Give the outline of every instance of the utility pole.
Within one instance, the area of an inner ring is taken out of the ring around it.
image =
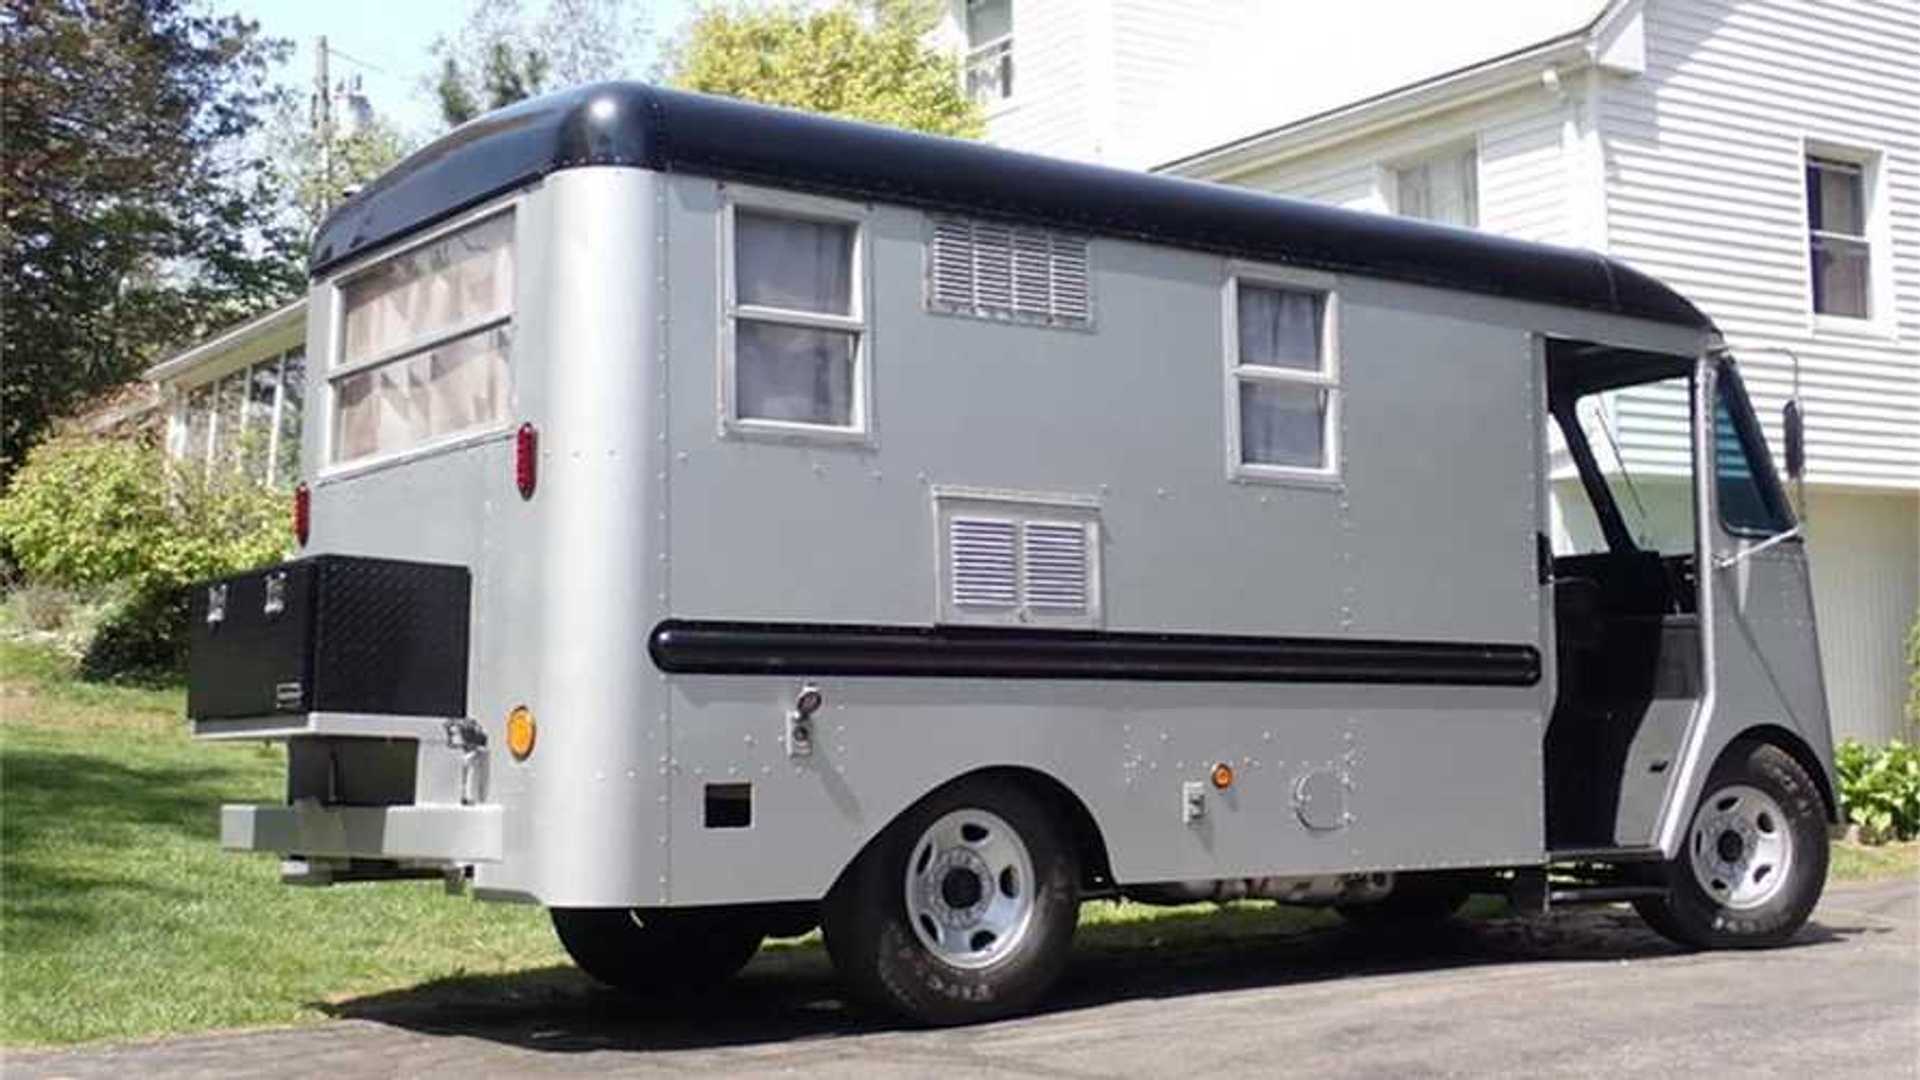
[[[316,61],[316,94],[313,115],[320,143],[322,175],[321,193],[322,213],[330,210],[334,195],[334,187],[332,175],[333,151],[332,91],[330,83],[328,38],[322,34],[317,40]]]

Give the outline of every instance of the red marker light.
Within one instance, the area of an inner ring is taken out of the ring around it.
[[[293,491],[293,528],[298,544],[303,547],[307,544],[310,532],[311,516],[311,501],[310,490],[306,484],[300,483]]]
[[[531,422],[522,424],[517,431],[515,442],[515,478],[518,491],[523,500],[532,498],[537,482],[537,466],[538,434]]]

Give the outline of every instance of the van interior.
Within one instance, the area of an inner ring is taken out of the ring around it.
[[[1552,590],[1558,689],[1544,744],[1547,847],[1558,857],[1649,847],[1679,744],[1698,703],[1702,685],[1691,452],[1679,456],[1668,473],[1637,477],[1626,469],[1611,426],[1596,421],[1609,393],[1628,389],[1655,407],[1645,410],[1691,431],[1694,359],[1556,338],[1547,347],[1549,463],[1555,519],[1539,539],[1545,577]]]

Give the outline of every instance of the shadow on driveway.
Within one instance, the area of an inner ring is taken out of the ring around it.
[[[459,977],[316,1007],[338,1018],[366,1020],[424,1034],[467,1036],[545,1053],[682,1050],[753,1045],[878,1031],[890,1026],[845,1007],[823,948],[777,946],[764,950],[738,979],[714,993],[639,999],[602,988],[568,966],[496,976]],[[1120,944],[1106,926],[1082,929],[1073,965],[1044,1010],[1055,1013],[1112,1004],[1389,975],[1468,970],[1479,966],[1556,963],[1612,963],[1680,957],[1682,952],[1651,932],[1627,909],[1607,908],[1540,919],[1497,918],[1406,932],[1337,927],[1160,947],[1138,945],[1138,927]],[[1806,927],[1790,949],[1817,948],[1855,937],[1889,932],[1885,925],[1837,912]],[[1209,919],[1208,913],[1168,913],[1165,922]]]

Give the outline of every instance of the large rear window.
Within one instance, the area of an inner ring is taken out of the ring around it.
[[[331,461],[341,463],[392,454],[503,423],[507,418],[515,267],[512,212],[491,216],[391,256],[348,278],[340,285],[340,333],[329,375],[332,392]]]

